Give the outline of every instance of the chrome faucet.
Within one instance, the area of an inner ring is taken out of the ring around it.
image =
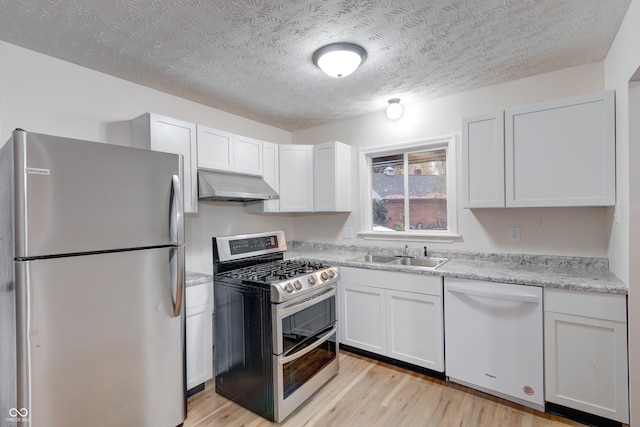
[[[424,258],[428,258],[428,255],[427,246],[424,246],[424,250],[423,254]]]
[[[406,257],[410,256],[408,254],[408,245],[409,244],[405,245],[404,252],[404,256]]]

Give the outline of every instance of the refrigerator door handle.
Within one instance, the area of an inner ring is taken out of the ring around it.
[[[178,175],[172,175],[171,200],[170,231],[171,237],[177,245],[182,245],[184,242],[183,200],[180,178]]]
[[[175,282],[175,295],[173,295],[173,313],[174,317],[179,317],[181,313],[185,291],[185,272],[184,268],[185,250],[184,246],[180,246],[172,248],[172,268],[175,264],[175,270],[176,275]]]

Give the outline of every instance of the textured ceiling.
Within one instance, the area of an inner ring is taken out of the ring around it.
[[[389,98],[398,97],[406,104],[604,59],[631,0],[201,0],[0,0],[0,36],[1,40],[258,121],[292,131],[383,110]],[[342,79],[329,78],[310,62],[314,51],[325,44],[340,41],[361,44],[369,54],[364,64],[352,75]]]

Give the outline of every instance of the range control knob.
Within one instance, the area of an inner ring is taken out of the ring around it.
[[[289,281],[284,287],[285,291],[289,293],[292,293],[294,289],[293,288],[292,284]]]
[[[330,278],[334,278],[336,275],[333,269],[329,269],[328,271],[328,275]]]
[[[313,286],[314,285],[317,283],[317,279],[316,279],[315,275],[310,275],[308,278],[308,283]]]
[[[329,279],[329,275],[328,275],[327,271],[323,271],[321,274],[321,279],[325,281]]]
[[[294,282],[294,286],[296,290],[300,290],[302,288],[302,284],[299,279]]]

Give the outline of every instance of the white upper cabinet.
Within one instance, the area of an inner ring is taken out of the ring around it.
[[[615,122],[614,91],[604,92],[509,110],[505,111],[506,205],[511,207],[534,206],[605,206],[615,204]]]
[[[322,144],[315,145],[313,154],[314,168],[314,187],[313,191],[314,197],[314,211],[322,211],[347,212],[351,210],[351,146],[340,142],[330,142]]]
[[[265,182],[279,194],[280,194],[280,185],[279,178],[280,174],[279,167],[279,145],[268,142],[263,142],[262,146],[263,148],[263,178]],[[253,201],[245,203],[245,211],[252,213],[275,213],[280,212],[280,202],[277,198],[271,200],[257,201]]]
[[[313,200],[313,146],[309,145],[280,145],[279,150],[280,194],[280,212],[312,212],[314,207]]]
[[[246,137],[235,135],[233,144],[234,150],[234,172],[243,174],[263,176],[263,142],[261,141]]]
[[[483,207],[548,207],[571,206],[607,206],[615,204],[615,114],[614,91],[603,92],[506,110],[502,130],[500,113],[462,119],[463,206],[468,208]],[[499,162],[502,154],[505,161]]]
[[[263,146],[261,141],[200,125],[197,126],[198,144],[198,168],[240,173],[243,174],[262,176],[263,172]]]
[[[233,134],[204,126],[198,124],[197,128],[198,148],[198,167],[201,168],[233,172],[234,157]]]
[[[280,212],[347,212],[351,210],[351,146],[340,142],[331,142],[315,145],[279,145]]]
[[[504,112],[500,111],[471,118],[462,118],[462,166],[463,208],[505,207],[504,145]]]
[[[131,121],[132,143],[134,147],[183,155],[183,179],[184,211],[188,213],[197,213],[197,151],[196,128],[195,124],[151,113],[146,113],[136,118]]]

